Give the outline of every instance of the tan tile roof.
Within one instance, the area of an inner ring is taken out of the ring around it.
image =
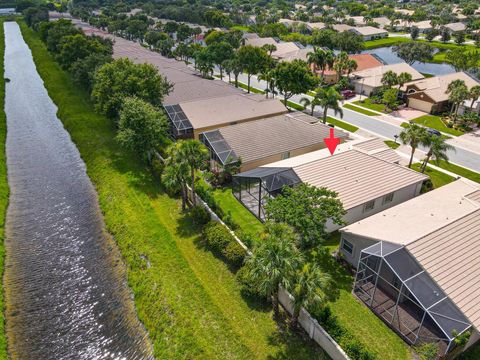
[[[255,119],[282,114],[287,112],[285,107],[278,99],[265,99],[264,95],[256,94],[248,94],[244,93],[240,94],[183,102],[179,103],[180,106],[192,125],[194,129],[216,126],[242,121]]]
[[[407,245],[408,250],[463,313],[476,328],[480,330],[480,254],[479,250],[480,242],[480,208],[423,237]]]
[[[267,44],[271,44],[277,46],[278,44],[276,40],[271,37],[262,38],[258,37],[256,38],[249,38],[245,39],[245,45],[249,45],[257,47],[261,47]]]
[[[331,26],[335,31],[340,32],[348,31],[353,28],[352,26],[345,24],[335,24]]]
[[[423,79],[418,81],[413,81],[408,83],[404,85],[404,89],[410,85],[413,85],[428,96],[433,100],[437,102],[446,101],[448,100],[448,94],[446,93],[448,86],[452,81],[457,80],[463,80],[468,88],[472,87],[479,84],[476,80],[467,74],[463,72],[459,72],[441,76],[437,76]]]
[[[480,204],[466,198],[479,191],[480,187],[470,182],[462,180],[457,180],[453,182],[374,215],[344,227],[341,231],[355,234],[380,241],[386,241],[404,245],[408,244],[475,210],[480,208]]]
[[[388,65],[384,65],[363,70],[353,72],[350,76],[361,79],[365,79],[363,83],[368,86],[374,87],[378,87],[382,85],[381,81],[382,77],[386,72],[391,71],[395,72],[397,75],[403,72],[406,72],[412,75],[412,80],[417,80],[422,79],[425,77],[408,64],[403,62],[403,63],[392,64]]]
[[[449,29],[454,32],[463,31],[467,30],[466,29],[466,25],[464,23],[460,22],[456,22],[454,23],[450,23],[443,26]]]
[[[356,27],[351,30],[354,31],[364,36],[375,35],[382,34],[386,33],[386,30],[380,29],[370,26],[364,26],[360,27]]]
[[[390,163],[356,150],[352,150],[293,167],[302,182],[319,187],[326,187],[337,192],[346,209],[349,209],[413,184],[422,182],[429,177],[399,165]]]
[[[431,21],[429,20],[424,20],[426,21],[415,22],[411,23],[411,26],[414,26],[421,30],[431,29],[432,28]]]
[[[323,139],[329,136],[330,127],[321,123],[315,118],[300,112],[297,112],[288,114],[266,118],[221,128],[219,130],[221,134],[236,154],[242,158],[243,164],[270,156],[310,146],[317,145],[325,147]],[[346,138],[349,135],[339,130],[335,130],[335,137]]]

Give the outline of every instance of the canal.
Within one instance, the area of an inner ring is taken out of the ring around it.
[[[4,25],[5,35],[5,75],[10,81],[6,83],[5,108],[7,119],[7,159],[10,196],[6,222],[5,246],[6,250],[4,284],[5,288],[6,324],[9,354],[12,359],[153,359],[151,345],[146,332],[137,318],[131,292],[126,283],[126,270],[114,240],[106,233],[95,190],[86,173],[86,168],[76,147],[56,115],[57,108],[50,98],[36,69],[31,53],[22,36],[18,24],[7,21]]]

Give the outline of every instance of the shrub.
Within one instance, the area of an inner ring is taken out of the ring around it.
[[[250,250],[257,241],[253,235],[249,233],[244,232],[242,229],[239,229],[235,231],[237,236]]]
[[[226,225],[233,231],[235,231],[239,228],[238,224],[235,223],[231,215],[231,213],[232,212],[228,211],[227,215],[223,216],[222,220],[223,220]]]
[[[233,242],[231,242],[222,250],[222,254],[228,262],[235,266],[239,267],[242,265],[245,258],[247,254],[246,251],[237,241],[233,240]]]
[[[249,271],[247,266],[243,266],[245,267],[240,268],[236,274],[236,279],[238,283],[239,283],[241,287],[241,291],[243,295],[253,298],[259,298],[266,299],[258,290],[250,276]]]
[[[207,246],[213,251],[221,254],[223,250],[232,240],[235,241],[230,233],[224,226],[219,223],[214,221],[210,221],[203,229],[203,238]]]
[[[438,352],[438,345],[435,343],[427,343],[416,347],[415,349],[417,353],[420,360],[434,360],[437,358]]]
[[[209,212],[203,207],[199,205],[195,205],[190,211],[191,211],[191,215],[195,223],[202,226],[208,223],[211,219]]]

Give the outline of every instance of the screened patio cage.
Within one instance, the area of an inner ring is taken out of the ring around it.
[[[398,332],[408,343],[415,345],[430,342],[437,342],[439,346],[439,354],[444,355],[451,351],[455,346],[454,338],[470,329],[470,322],[408,251],[404,246],[384,242],[380,242],[362,250],[357,270],[354,286],[354,293],[369,307],[390,326]]]
[[[265,217],[264,206],[268,198],[276,196],[284,186],[293,186],[302,182],[292,168],[278,167],[260,167],[255,169],[238,174],[233,177],[233,193],[236,198],[261,221],[265,221]]]
[[[239,161],[239,158],[233,150],[225,140],[219,130],[215,130],[202,133],[199,136],[200,141],[209,149],[210,155],[210,168],[218,170],[224,167],[225,165],[232,164]]]
[[[180,105],[164,105],[164,108],[170,121],[170,136],[174,139],[190,138],[193,137],[193,127],[191,123],[186,115],[183,111]]]

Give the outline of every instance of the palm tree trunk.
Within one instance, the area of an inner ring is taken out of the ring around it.
[[[239,74],[237,74],[239,73],[235,74],[235,87],[238,88],[238,78]]]
[[[416,148],[414,147],[412,147],[412,149],[411,156],[409,161],[408,168],[411,168],[412,162],[413,164],[413,159]]]
[[[187,191],[186,188],[185,183],[183,180],[181,183],[181,188],[182,206],[182,211],[185,211],[186,207],[186,196],[187,198],[186,191]]]
[[[323,123],[326,124],[327,118],[327,116],[328,106],[325,106],[323,112]]]
[[[299,310],[297,310],[294,306],[294,309],[291,320],[291,325],[292,329],[295,329],[297,327],[299,315]]]
[[[274,317],[277,318],[278,318],[279,314],[279,306],[278,297],[278,293],[273,293],[271,296],[271,300],[274,313]]]
[[[311,104],[310,107],[311,105],[311,116],[315,115],[314,114],[315,105]]]
[[[223,70],[222,66],[219,66],[221,80],[223,80]]]
[[[477,99],[473,99],[470,106],[470,112],[473,112],[473,106],[476,100]]]
[[[192,166],[191,171],[192,183],[191,187],[192,193],[192,205],[195,206],[196,206],[196,202],[195,185],[195,170]]]
[[[229,84],[231,84],[231,74],[229,71],[228,75],[229,79]]]
[[[247,84],[248,89],[248,93],[250,93],[250,82],[251,76],[252,75],[248,74],[248,86]]]
[[[421,173],[424,173],[428,164],[429,161],[432,155],[433,154],[429,151],[427,154],[426,158],[425,158],[421,168]]]

